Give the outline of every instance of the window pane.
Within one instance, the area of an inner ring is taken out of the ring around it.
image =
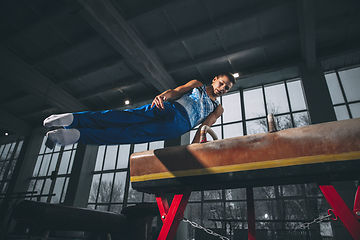
[[[207,200],[222,199],[222,190],[212,190],[208,191],[204,191],[204,199]]]
[[[210,128],[216,133],[216,134],[218,138],[218,139],[222,139],[222,134],[221,127],[219,126],[215,127]],[[212,141],[213,139],[210,134],[207,134],[207,139],[208,141]]]
[[[242,120],[241,113],[240,97],[240,93],[237,93],[228,95],[222,97],[222,105],[224,109],[223,118],[223,122],[225,123]]]
[[[62,157],[58,173],[61,174],[66,174],[67,172],[68,167],[70,159],[71,153],[71,151],[67,151],[65,152],[64,152]]]
[[[302,86],[300,80],[295,81],[287,82],[287,84],[292,111],[304,110],[306,107],[303,91]]]
[[[60,201],[63,202],[64,202],[66,194],[69,181],[69,177],[66,177],[65,180],[65,184],[63,189],[63,193],[62,197]]]
[[[93,178],[90,192],[89,197],[89,203],[95,203],[97,199],[97,195],[100,181],[100,174],[97,174],[93,176]]]
[[[223,126],[224,130],[224,138],[230,138],[234,137],[243,136],[243,130],[242,123],[238,123],[234,124],[226,125]]]
[[[5,172],[9,163],[8,161],[4,161],[3,163],[2,161],[2,166],[1,167],[3,168],[0,168],[0,180],[2,180],[5,174]]]
[[[11,164],[9,170],[8,168],[9,172],[8,170],[7,180],[10,180],[11,177],[15,167],[16,163],[16,161],[14,160],[9,164]]]
[[[45,194],[49,194],[50,187],[51,183],[51,180],[49,179],[45,179],[45,182],[42,194],[44,195]]]
[[[54,153],[56,154],[53,154],[50,165],[48,173],[49,177],[50,176],[54,170],[55,170],[59,155],[59,153]]]
[[[101,146],[99,146],[98,150],[96,163],[95,170],[95,171],[99,171],[102,170],[102,166],[104,157],[105,147],[107,146],[103,145]]]
[[[51,198],[51,203],[59,203],[61,198],[61,195],[63,191],[63,189],[65,178],[57,178],[56,181],[53,193],[56,194],[56,195]]]
[[[128,198],[128,202],[142,202],[142,198],[143,194],[142,193],[135,190],[130,186],[129,189]]]
[[[164,148],[164,141],[157,141],[155,142],[150,142],[149,146],[149,150],[152,150]]]
[[[277,116],[276,119],[277,128],[279,131],[282,130],[290,128],[294,127],[293,126],[292,122],[291,117],[290,115],[284,115],[280,116]]]
[[[253,188],[254,194],[254,198],[257,199],[262,199],[275,198],[275,190],[273,186],[270,186],[266,187],[255,187]]]
[[[19,141],[19,144],[17,148],[16,153],[14,157],[14,158],[18,158],[19,155],[22,148],[23,142],[22,140],[20,143]]]
[[[337,77],[335,73],[331,73],[333,74],[326,74],[325,76],[329,91],[331,96],[332,102],[334,104],[344,103],[344,100]]]
[[[298,196],[302,195],[302,193],[301,186],[297,184],[295,185],[283,185],[279,186],[279,192],[280,196]]]
[[[262,88],[257,88],[259,89],[256,89],[244,91],[244,95],[245,113],[246,119],[255,118],[265,116],[264,102],[263,99]]]
[[[41,145],[41,148],[39,153],[42,154],[44,153],[46,145],[45,147],[45,143],[47,139],[46,135],[43,139],[43,141]]]
[[[191,130],[190,133],[190,144],[192,142],[194,138],[197,131],[198,130]]]
[[[143,143],[141,144],[135,144],[134,147],[134,152],[138,152],[147,151],[148,143]]]
[[[44,180],[38,180],[38,182],[37,180],[33,191],[36,192],[37,195],[41,194],[41,192],[43,185]]]
[[[197,223],[201,223],[201,204],[199,203],[189,203],[186,208],[185,215],[185,217]],[[191,227],[188,227],[188,235],[186,239],[195,239],[195,228]]]
[[[306,126],[310,125],[310,120],[308,114],[308,112],[303,112],[294,114],[293,115],[295,127],[299,127]]]
[[[55,147],[54,152],[59,152],[61,150],[61,146],[56,144]]]
[[[360,116],[360,103],[354,103],[356,104],[351,104],[349,105],[351,113],[353,118],[359,118]]]
[[[208,228],[222,228],[222,223],[219,221],[212,221],[207,219],[224,219],[224,203],[222,202],[218,202],[216,203],[204,203],[203,208],[204,206],[203,216],[204,226]]]
[[[346,107],[345,105],[341,105],[343,106],[338,106],[334,107],[335,112],[337,120],[340,121],[338,120],[342,120],[349,119],[350,118]]]
[[[123,202],[125,186],[126,178],[126,172],[117,172],[115,176],[115,181],[113,189],[112,202]]]
[[[225,190],[225,194],[226,200],[246,200],[246,189],[244,188],[240,188],[236,189],[229,189]]]
[[[255,201],[254,203],[256,211],[255,212],[255,218],[258,220],[271,220],[276,219],[277,215],[278,215],[276,209],[276,202],[272,200],[270,201]]]
[[[43,160],[40,171],[39,176],[45,176],[47,173],[48,168],[50,160],[51,155],[50,154],[46,154],[46,156],[45,154]]]
[[[38,156],[38,157],[33,173],[33,177],[37,177],[39,174],[39,170],[42,160],[43,156]]]
[[[263,119],[251,121],[247,121],[246,123],[247,135],[255,134],[260,133],[264,133],[268,131],[267,125],[267,121],[266,118],[263,118]]]
[[[247,207],[246,202],[229,202],[231,203],[226,203],[226,218],[229,219],[237,219],[246,220],[247,216]],[[235,222],[233,223],[237,224],[239,223]]]
[[[351,69],[339,72],[340,77],[348,102],[353,101],[360,100],[360,68],[353,68],[355,69]]]
[[[129,144],[127,145],[120,145],[118,160],[117,167],[116,167],[117,169],[122,168],[127,168],[128,164],[130,149],[131,145]]]
[[[200,201],[201,199],[201,192],[199,191],[192,191],[190,196],[189,201]]]
[[[288,220],[297,220],[302,219],[300,220],[308,219],[308,212],[303,210],[304,209],[306,209],[306,204],[304,200],[302,199],[298,199],[300,200],[285,200],[284,203],[285,219]]]
[[[288,112],[289,108],[285,89],[285,84],[281,83],[283,84],[279,84],[265,87],[265,91],[266,101],[268,113],[278,114],[281,113]]]
[[[9,147],[7,152],[6,153],[5,160],[9,160],[11,157],[14,150],[15,144],[16,143],[7,144],[11,147]]]
[[[104,163],[104,170],[115,169],[115,167],[117,156],[118,146],[116,145],[111,145],[106,147],[106,151]]]
[[[109,203],[110,201],[110,200],[112,189],[113,178],[114,174],[113,173],[109,173],[107,174],[103,174],[102,177],[100,186],[99,190],[98,201],[96,202],[101,203]]]

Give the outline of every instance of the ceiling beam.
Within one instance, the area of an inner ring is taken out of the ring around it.
[[[77,0],[85,7],[79,13],[88,23],[91,26],[132,65],[161,92],[171,88],[176,88],[176,83],[164,68],[160,62],[150,49],[144,44],[142,40],[116,9],[109,0],[97,1],[99,0]]]
[[[43,26],[49,23],[50,22],[62,17],[65,15],[70,14],[78,9],[80,7],[76,4],[70,4],[72,5],[62,7],[55,12],[51,12],[47,15],[42,18],[38,19],[37,21],[26,24],[25,24],[16,32],[12,34],[7,36],[0,42],[0,46],[2,46],[15,38],[20,37],[20,36],[25,34],[36,28]]]
[[[85,45],[98,39],[100,39],[100,36],[96,34],[91,34],[81,39],[77,40],[77,42],[72,45],[67,47],[66,49],[62,49],[56,52],[53,52],[51,55],[41,58],[38,59],[32,63],[30,64],[33,66],[37,67],[42,64],[48,61],[57,58],[55,59],[60,59],[61,57],[62,56],[79,48]]]
[[[61,78],[60,79],[56,79],[56,83],[61,85],[86,76],[97,72],[102,70],[116,65],[124,62],[126,60],[124,59],[119,59],[119,56],[114,56],[110,58],[105,60],[100,61],[97,63],[92,64],[85,67]]]
[[[124,88],[135,85],[139,83],[141,83],[145,81],[145,78],[135,77],[133,78],[120,81],[119,82],[112,85],[107,85],[103,87],[100,87],[95,90],[87,92],[84,94],[77,97],[78,100],[83,100],[89,98],[108,92],[116,91],[120,91]]]
[[[19,134],[23,136],[29,136],[33,127],[33,126],[21,119],[2,109],[0,109],[0,124],[1,128],[7,131],[8,131]]]
[[[2,107],[8,104],[10,104],[14,102],[23,100],[27,98],[28,98],[29,94],[25,93],[21,91],[22,92],[15,93],[15,94],[11,96],[6,98],[6,100],[4,100],[0,101],[0,107]]]
[[[87,106],[83,104],[65,90],[53,83],[51,79],[41,73],[33,68],[26,62],[6,48],[4,47],[0,47],[0,77],[9,82],[16,82],[18,88],[27,93],[45,101],[50,105],[55,107],[65,112],[72,112],[88,110]]]
[[[238,14],[232,14],[225,18],[213,23],[204,24],[200,27],[191,28],[177,35],[162,38],[155,42],[149,44],[149,48],[154,50],[157,48],[162,47],[178,42],[184,41],[191,38],[211,32],[222,29],[222,28],[237,24],[241,22],[246,21],[252,18],[254,18],[262,14],[275,8],[277,8],[286,4],[294,3],[294,1],[284,0],[279,0],[275,3],[270,1],[266,1],[265,3],[261,4],[261,6]]]
[[[316,38],[315,15],[315,8],[313,0],[297,0],[297,4],[298,18],[300,35],[301,45],[302,57],[305,63],[308,73],[316,71],[316,61],[317,63],[316,54]]]
[[[149,4],[139,9],[140,8],[137,8],[135,9],[139,11],[133,11],[129,13],[127,13],[127,17],[126,20],[131,22],[132,21],[139,18],[153,14],[158,13],[181,2],[183,2],[183,0],[167,0],[169,1],[165,1],[159,4],[154,4],[153,2],[149,2]]]
[[[192,67],[200,65],[207,62],[216,61],[219,59],[226,58],[230,57],[231,55],[240,54],[241,52],[245,52],[253,49],[266,47],[266,46],[277,43],[284,40],[301,37],[297,29],[293,31],[289,31],[280,35],[270,38],[248,43],[225,51],[210,54],[188,61],[181,62],[167,67],[168,72],[173,73],[183,69]],[[330,29],[341,28],[350,24],[360,22],[360,17],[354,17],[350,19],[341,20],[335,19],[331,22],[324,22],[320,23],[317,30],[315,35],[320,33],[323,31],[327,31]]]
[[[193,67],[204,63],[218,60],[224,58],[228,58],[234,55],[242,53],[240,52],[245,52],[253,49],[266,47],[266,46],[277,43],[284,40],[295,38],[299,36],[297,31],[291,31],[284,34],[274,37],[263,40],[256,41],[233,48],[226,51],[219,52],[202,56],[193,60],[181,62],[181,63],[170,66],[166,69],[171,73],[173,73],[183,69]]]

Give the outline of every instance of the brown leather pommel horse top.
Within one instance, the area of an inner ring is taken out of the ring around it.
[[[253,186],[277,185],[314,182],[314,177],[323,176],[331,180],[337,180],[358,179],[360,167],[360,118],[319,124],[289,129],[270,133],[263,133],[214,141],[206,143],[160,149],[132,154],[130,161],[130,168],[132,187],[137,190],[151,193],[159,189],[170,192],[175,192],[179,188],[191,186],[193,190],[204,190]]]

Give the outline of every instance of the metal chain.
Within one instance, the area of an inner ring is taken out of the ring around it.
[[[185,218],[182,218],[181,220],[186,223],[188,223],[192,226],[196,228],[204,230],[205,232],[211,235],[218,237],[223,240],[228,240],[230,239],[226,237],[218,234],[211,230],[201,226],[195,222],[193,222]]]
[[[332,214],[329,213],[328,215],[314,219],[313,221],[308,223],[304,223],[296,227],[295,230],[302,229],[308,229],[310,225],[315,223],[319,223],[329,218],[331,218]]]

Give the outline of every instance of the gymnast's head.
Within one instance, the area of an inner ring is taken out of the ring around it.
[[[212,84],[214,95],[219,96],[221,96],[228,92],[232,87],[235,84],[236,80],[232,73],[228,72],[221,72],[217,76],[216,75],[212,81]]]

